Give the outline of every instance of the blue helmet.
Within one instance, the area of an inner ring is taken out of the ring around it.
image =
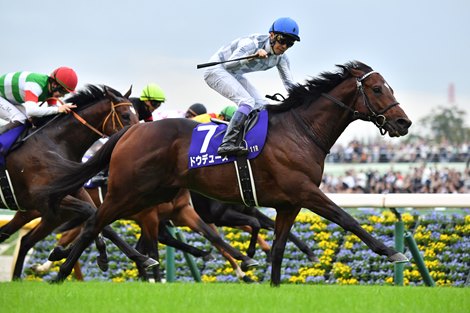
[[[292,19],[288,17],[282,17],[284,18],[279,18],[275,20],[271,27],[270,26],[269,32],[277,33],[293,37],[295,40],[300,41],[299,32],[299,28],[296,22]]]

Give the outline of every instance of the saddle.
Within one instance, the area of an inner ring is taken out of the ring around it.
[[[0,190],[1,202],[3,203],[4,207],[13,210],[18,210],[20,209],[16,199],[10,177],[7,169],[6,168],[6,155],[10,152],[20,147],[23,142],[22,140],[28,133],[31,124],[23,124],[10,130],[0,135]]]

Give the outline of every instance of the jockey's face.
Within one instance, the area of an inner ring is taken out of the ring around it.
[[[283,54],[286,50],[294,45],[295,41],[294,39],[289,37],[290,36],[285,36],[281,34],[276,34],[271,32],[270,34],[270,38],[272,49],[275,55],[279,55]]]
[[[68,91],[55,81],[51,81],[49,85],[49,89],[50,91],[51,97],[59,98],[64,96],[64,95],[68,93]]]

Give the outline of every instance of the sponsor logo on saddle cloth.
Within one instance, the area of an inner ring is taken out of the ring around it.
[[[201,124],[195,127],[193,131],[189,152],[189,169],[234,162],[236,160],[236,156],[225,156],[223,157],[217,154],[217,150],[221,143],[228,125],[209,122],[211,123]],[[266,110],[261,110],[258,115],[258,119],[255,125],[249,130],[245,136],[245,140],[248,146],[249,153],[247,157],[249,160],[257,157],[262,150],[265,142],[267,133],[268,117]]]

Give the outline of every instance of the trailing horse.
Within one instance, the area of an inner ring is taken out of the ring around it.
[[[256,187],[257,202],[260,206],[276,208],[277,213],[275,223],[275,238],[272,249],[272,264],[271,283],[275,286],[280,284],[282,259],[289,230],[301,208],[305,208],[335,223],[356,235],[375,252],[386,257],[390,262],[408,262],[407,257],[373,237],[350,215],[329,199],[319,188],[323,174],[325,158],[332,146],[350,123],[358,119],[369,121],[378,128],[381,134],[396,137],[407,135],[411,122],[395,98],[392,89],[380,74],[361,62],[350,62],[340,66],[338,72],[326,72],[292,89],[284,102],[275,106],[267,106],[268,126],[266,141],[259,155],[250,161],[253,180]],[[61,162],[65,174],[45,190],[49,195],[52,206],[56,206],[64,196],[80,188],[84,182],[109,165],[108,193],[93,219],[88,222],[66,261],[61,267],[56,280],[61,282],[69,275],[75,262],[83,251],[98,234],[102,228],[119,218],[136,213],[146,208],[173,199],[181,188],[187,188],[223,201],[242,203],[243,195],[237,182],[237,170],[231,163],[188,169],[189,148],[196,123],[185,119],[168,119],[135,126],[114,136],[85,164],[78,164]]]
[[[6,165],[13,189],[16,201],[20,209],[12,220],[0,229],[1,241],[5,239],[35,217],[42,217],[41,222],[21,239],[21,243],[13,273],[13,278],[20,279],[25,256],[31,247],[49,234],[57,227],[70,219],[85,220],[94,213],[95,209],[89,196],[82,188],[74,190],[73,196],[69,196],[57,207],[51,210],[41,188],[48,185],[57,178],[57,171],[52,169],[65,160],[80,162],[82,157],[88,148],[101,137],[111,135],[124,127],[138,123],[138,119],[132,106],[127,98],[130,94],[131,90],[124,96],[110,87],[90,85],[66,100],[68,102],[76,104],[77,108],[70,114],[58,115],[45,121],[37,121],[44,126],[35,129],[13,150],[6,156]],[[103,233],[121,247],[134,260],[139,263],[154,264],[155,261],[141,255],[120,239],[108,226]]]

